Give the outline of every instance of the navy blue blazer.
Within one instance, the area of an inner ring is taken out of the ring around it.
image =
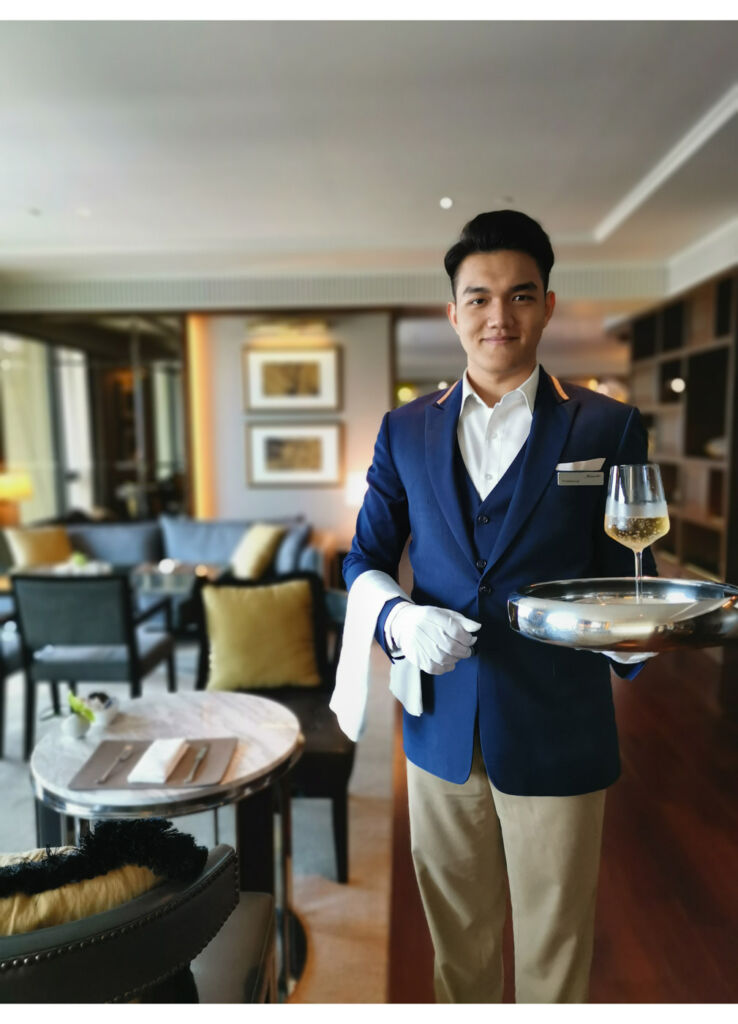
[[[482,623],[473,657],[459,661],[453,670],[437,677],[422,673],[423,714],[419,716],[403,715],[405,755],[416,765],[450,782],[461,783],[469,777],[476,719],[487,773],[498,790],[515,795],[575,795],[606,787],[618,778],[620,766],[608,660],[600,654],[549,645],[523,638],[509,627],[506,608],[507,596],[522,585],[546,580],[633,575],[633,553],[604,535],[604,509],[610,465],[647,462],[647,436],[637,409],[576,385],[562,385],[541,368],[531,428],[517,482],[500,528],[490,539],[485,568],[479,569],[462,497],[455,483],[454,465],[462,388],[460,381],[449,390],[429,394],[384,415],[367,478],[369,486],[357,520],[356,533],[342,570],[349,589],[359,573],[375,568],[395,577],[407,537],[414,578],[413,601],[453,609]],[[558,486],[556,464],[604,457],[603,486]],[[645,552],[644,571],[656,572],[650,552]]]

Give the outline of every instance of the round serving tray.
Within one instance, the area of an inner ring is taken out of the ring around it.
[[[701,647],[738,642],[738,588],[716,582],[647,577],[642,580],[640,603],[636,601],[633,577],[565,580],[533,584],[511,594],[508,600],[508,613],[511,627],[526,637],[555,645],[602,651],[658,652],[686,646]]]

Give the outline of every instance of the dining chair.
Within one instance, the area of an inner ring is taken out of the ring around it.
[[[281,703],[294,713],[300,722],[305,741],[302,755],[289,774],[291,794],[298,797],[327,798],[331,801],[333,835],[338,882],[348,882],[348,787],[355,756],[355,745],[341,730],[329,705],[340,653],[347,598],[346,592],[326,589],[321,578],[311,571],[282,576],[268,583],[269,587],[280,586],[295,580],[305,580],[310,584],[313,612],[313,632],[316,665],[320,674],[320,683],[316,686],[249,687],[246,691]],[[261,581],[243,580],[226,574],[215,580],[201,581],[198,587],[201,642],[196,689],[206,689],[209,673],[210,643],[202,596],[205,587],[257,587],[266,585]],[[274,650],[274,657],[279,658],[279,650]]]
[[[176,692],[176,674],[169,598],[163,598],[142,611],[135,606],[128,576],[122,573],[78,577],[33,573],[13,574],[12,581],[25,682],[24,758],[29,759],[34,743],[36,709],[36,685],[40,682],[67,682],[73,689],[79,681],[110,682],[129,682],[131,697],[141,696],[142,682],[162,661],[166,666],[168,691]],[[148,620],[163,613],[165,617],[165,631],[148,631],[143,624]]]

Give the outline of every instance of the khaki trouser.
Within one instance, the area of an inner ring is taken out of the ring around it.
[[[501,1002],[503,989],[502,937],[506,906],[505,876],[509,882],[513,921],[516,1001],[520,1003],[570,1003],[587,1001],[593,939],[595,905],[606,790],[570,797],[511,796],[497,791],[487,776],[477,738],[470,777],[463,785],[451,784],[407,762],[412,857],[435,952],[434,980],[437,1002],[478,1003]]]

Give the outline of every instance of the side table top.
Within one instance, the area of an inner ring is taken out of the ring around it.
[[[259,696],[240,693],[190,691],[180,693],[138,698],[121,702],[120,713],[108,728],[91,728],[81,740],[69,737],[61,731],[61,723],[45,735],[34,748],[30,763],[31,777],[37,799],[58,811],[81,818],[135,817],[184,814],[223,805],[266,785],[298,758],[304,742],[297,717],[280,703]],[[237,736],[238,744],[222,781],[217,786],[168,789],[161,786],[131,789],[70,790],[67,785],[103,739],[211,738]]]

